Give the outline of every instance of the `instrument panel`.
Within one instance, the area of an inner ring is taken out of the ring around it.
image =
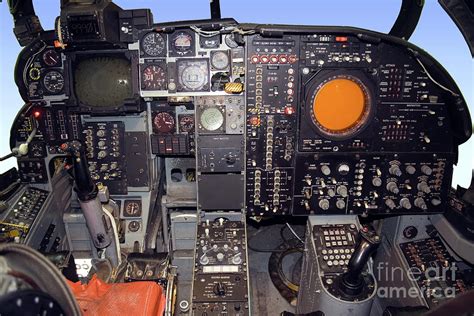
[[[324,29],[283,28],[274,34],[259,30],[242,31],[247,26],[229,23],[219,31],[206,31],[199,25],[163,26],[136,30],[137,41],[125,48],[78,51],[45,47],[28,66],[24,83],[31,101],[46,114],[39,119],[39,132],[34,141],[34,157],[39,169],[48,168],[43,162],[61,155],[61,141],[83,135],[88,143],[97,137],[91,124],[104,124],[106,132],[118,130],[119,141],[99,138],[100,144],[93,144],[89,158],[103,160],[90,162],[91,171],[98,182],[111,186],[113,194],[129,194],[125,147],[113,144],[126,144],[129,130],[146,135],[143,150],[156,158],[195,157],[197,168],[208,182],[215,178],[217,187],[224,174],[239,177],[234,208],[256,216],[332,214],[403,214],[443,212],[450,183],[457,146],[450,107],[454,97],[432,80],[433,75],[423,63],[427,61],[408,48],[369,32],[361,34],[344,28]],[[57,113],[75,119],[73,123],[52,117]],[[138,130],[131,122],[142,116]],[[29,179],[36,179],[34,171],[28,170]]]

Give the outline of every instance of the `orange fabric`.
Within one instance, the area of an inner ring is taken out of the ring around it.
[[[161,286],[153,282],[137,282],[109,284],[105,283],[94,275],[88,284],[75,283],[67,281],[74,294],[82,311],[84,316],[132,315],[137,316],[159,316],[163,315],[165,304],[165,296]]]
[[[342,78],[337,78],[325,83],[319,90],[315,98],[313,106],[313,112],[316,119],[322,126],[330,131],[336,132],[340,132],[350,128],[359,123],[366,109],[365,95],[361,87],[355,82],[351,80]]]

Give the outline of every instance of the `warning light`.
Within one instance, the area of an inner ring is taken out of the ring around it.
[[[257,116],[252,116],[250,119],[250,124],[254,126],[259,126],[260,124],[260,118]]]
[[[339,36],[337,37],[336,38],[336,42],[346,42],[348,41],[348,37],[344,36]]]
[[[292,115],[296,112],[295,111],[293,107],[286,107],[285,110],[285,114],[288,115]]]
[[[41,116],[41,112],[39,110],[35,110],[33,113],[33,115],[35,119],[39,119]]]

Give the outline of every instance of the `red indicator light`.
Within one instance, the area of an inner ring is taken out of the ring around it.
[[[256,64],[256,62],[257,64],[260,60],[258,55],[253,55],[251,58],[252,63]]]
[[[41,116],[41,112],[39,110],[35,110],[33,113],[33,115],[35,119],[39,119]]]
[[[290,55],[289,58],[289,62],[291,63],[295,63],[297,60],[297,56],[295,55]]]
[[[260,121],[259,117],[255,116],[252,116],[250,119],[250,124],[254,126],[256,126],[260,125]]]
[[[292,115],[296,112],[295,111],[293,107],[286,107],[285,110],[285,114],[288,115]]]
[[[339,36],[337,37],[336,38],[336,42],[346,42],[348,41],[348,37],[344,36]]]

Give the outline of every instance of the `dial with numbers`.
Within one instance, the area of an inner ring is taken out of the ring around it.
[[[146,34],[143,38],[141,43],[141,47],[144,53],[149,56],[154,57],[163,56],[165,51],[166,45],[166,41],[163,35],[155,32],[153,32]]]
[[[166,72],[161,66],[157,65],[149,65],[142,70],[142,90],[166,90],[167,76]]]

